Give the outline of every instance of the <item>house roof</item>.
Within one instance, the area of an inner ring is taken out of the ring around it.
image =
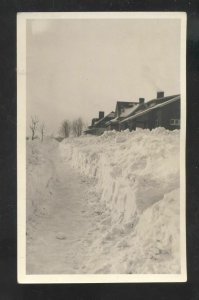
[[[116,105],[127,105],[128,106],[130,104],[136,104],[139,102],[131,101],[117,101]]]
[[[110,123],[114,123],[119,121],[118,118],[115,118],[109,121]]]
[[[139,107],[139,103],[137,102],[118,101],[117,100],[116,106],[116,110],[119,109],[123,109],[125,110],[121,112],[119,116],[117,116],[108,122],[106,123],[113,123],[118,122],[120,118],[122,118],[126,117],[130,115]]]
[[[145,103],[148,104],[149,106],[149,104],[154,102],[155,103],[160,102],[164,102],[174,98],[175,97],[179,96],[179,94],[175,94],[175,95],[160,97],[162,98],[156,98],[152,99]]]
[[[150,111],[154,110],[167,105],[176,101],[180,100],[180,95],[173,95],[175,96],[166,97],[170,99],[168,100],[163,102],[155,105],[151,107],[150,106],[142,111],[138,112],[135,114],[120,121],[120,123],[125,123],[127,121],[134,119],[147,113]],[[152,100],[148,102],[146,103],[148,103],[152,101]],[[159,98],[162,99],[164,98]],[[155,100],[154,98],[153,100]]]
[[[111,111],[113,112],[111,112],[103,118],[97,121],[94,125],[95,126],[100,124],[101,123],[105,122],[107,119],[114,118],[115,114],[115,112]]]
[[[126,101],[117,101],[116,106],[116,110],[119,109],[124,108],[128,108],[134,106],[136,104],[138,104],[138,102]]]
[[[124,110],[120,115],[120,117],[128,117],[129,116],[136,111],[139,106],[140,106],[139,103],[136,103],[134,106],[130,107],[125,107]]]

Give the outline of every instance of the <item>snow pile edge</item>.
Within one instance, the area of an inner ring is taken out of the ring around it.
[[[104,273],[136,273],[140,274],[153,273],[172,274],[180,272],[180,255],[179,238],[180,234],[179,217],[180,212],[179,193],[179,143],[179,130],[169,131],[162,128],[158,128],[151,131],[142,129],[131,132],[127,131],[121,132],[109,131],[99,137],[91,136],[83,136],[79,138],[72,138],[64,140],[60,145],[60,151],[62,155],[71,165],[83,174],[96,179],[96,191],[101,194],[100,205],[105,208],[97,225],[101,236],[90,246],[90,251],[96,254],[96,259],[92,258],[88,263],[87,272]],[[107,247],[110,243],[111,247],[111,257],[107,252]],[[108,227],[104,226],[108,222]],[[94,235],[96,231],[92,230]]]
[[[163,199],[164,195],[174,190],[179,188],[179,131],[168,131],[162,128],[159,128],[152,131],[146,130],[139,130],[132,132],[127,131],[121,132],[107,131],[101,137],[88,136],[84,136],[80,138],[73,138],[64,140],[60,145],[60,150],[65,159],[67,159],[73,167],[77,169],[83,174],[97,179],[97,190],[101,192],[101,201],[112,213],[112,217],[115,222],[122,222],[127,223],[133,220],[136,215],[141,213],[154,203]]]

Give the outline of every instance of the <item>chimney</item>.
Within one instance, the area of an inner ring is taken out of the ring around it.
[[[104,112],[103,111],[99,111],[99,119],[105,118],[104,117]]]
[[[145,100],[145,98],[139,98],[139,104],[144,104]]]
[[[157,100],[159,98],[163,98],[164,96],[164,92],[162,91],[158,91],[157,94]]]

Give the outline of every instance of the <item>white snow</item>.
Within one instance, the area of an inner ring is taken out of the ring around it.
[[[100,203],[102,210],[98,226],[101,232],[101,237],[93,243],[90,251],[97,254],[89,263],[91,271],[101,272],[120,273],[180,273],[179,232],[179,131],[168,131],[162,128],[158,128],[151,131],[139,129],[132,132],[126,131],[122,132],[106,131],[101,137],[86,136],[76,139],[66,139],[60,145],[60,150],[63,157],[70,162],[73,167],[78,169],[83,174],[97,179],[95,190],[100,194]],[[109,225],[104,227],[104,223]],[[105,263],[105,267],[100,268]]]
[[[120,115],[120,117],[127,117],[133,113],[139,106],[139,104],[135,104],[134,106],[130,107],[125,107],[124,110]]]
[[[36,141],[27,143],[27,218],[29,271],[44,273],[136,273],[140,274],[147,273],[167,273],[172,274],[180,272],[180,258],[179,237],[180,233],[179,218],[180,203],[179,198],[179,130],[169,131],[162,128],[158,128],[152,131],[140,129],[132,132],[126,131],[121,132],[107,131],[101,136],[84,136],[77,138],[71,137],[58,143],[50,139],[43,142]]]
[[[28,274],[67,274],[78,273],[87,253],[88,233],[89,228],[92,227],[91,221],[95,221],[95,211],[88,207],[87,202],[90,195],[95,202],[95,193],[90,190],[93,180],[81,175],[68,165],[63,163],[59,152],[58,143],[49,138],[42,143],[39,141],[28,142],[27,147],[27,192],[26,196],[27,206],[27,241],[26,246],[27,260],[26,269]]]

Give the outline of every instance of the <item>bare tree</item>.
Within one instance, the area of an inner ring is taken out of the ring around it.
[[[89,125],[88,124],[87,122],[83,122],[83,131],[87,129]]]
[[[59,134],[65,138],[69,137],[70,132],[71,128],[70,122],[68,120],[64,120],[61,125],[59,132]]]
[[[84,124],[81,118],[77,118],[79,119],[73,121],[72,126],[73,134],[78,137],[81,135],[84,127]]]
[[[31,122],[30,127],[32,135],[32,140],[36,139],[35,138],[35,135],[37,130],[39,121],[37,116],[32,117],[34,116],[31,117]]]
[[[43,143],[44,134],[46,130],[45,124],[43,122],[40,126],[41,142],[42,141]]]

